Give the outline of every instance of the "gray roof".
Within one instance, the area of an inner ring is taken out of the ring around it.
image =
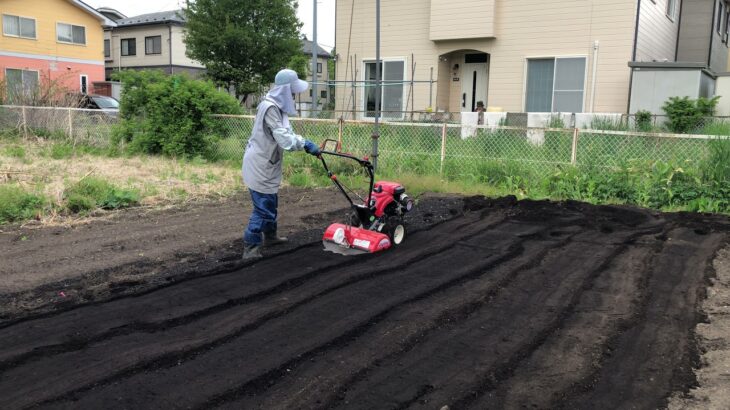
[[[116,21],[118,27],[133,26],[139,25],[162,24],[172,23],[175,24],[185,24],[185,19],[182,10],[172,10],[170,11],[165,11],[161,12],[144,14],[123,19]]]
[[[313,42],[306,39],[306,38],[302,40],[302,50],[304,54],[308,55],[312,55]],[[317,44],[317,53],[318,57],[328,58],[332,58],[332,55],[324,49]]]

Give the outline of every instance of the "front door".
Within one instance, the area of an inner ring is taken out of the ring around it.
[[[483,101],[485,108],[487,105],[488,71],[488,62],[478,63],[472,63],[468,62],[463,64],[462,73],[462,90],[461,111],[474,111],[479,101]]]

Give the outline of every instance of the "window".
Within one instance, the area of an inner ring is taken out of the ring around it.
[[[3,34],[7,36],[13,36],[23,38],[32,39],[36,39],[36,21],[33,19],[10,15],[3,15],[2,18],[3,30]]]
[[[317,63],[317,73],[320,74],[322,73],[322,63]]]
[[[730,9],[726,11],[725,18],[725,22],[723,38],[723,42],[727,45],[728,45],[728,36],[730,32]]]
[[[81,45],[86,45],[85,27],[62,23],[57,23],[57,41],[60,42]]]
[[[111,57],[111,46],[110,41],[112,40],[106,39],[104,41],[104,56],[107,58]]]
[[[84,74],[85,75],[80,75],[80,92],[83,94],[87,94],[88,92],[88,76]]]
[[[16,101],[20,98],[30,96],[37,91],[39,83],[39,75],[38,71],[6,68],[5,72],[5,76],[9,101]]]
[[[402,118],[404,94],[404,87],[405,61],[401,60],[383,61],[382,83],[381,92],[381,109],[383,118]],[[376,91],[375,87],[369,86],[364,95],[365,100],[366,116],[371,118],[375,116],[375,99]],[[374,84],[376,80],[376,62],[365,62],[365,80]]]
[[[127,39],[122,39],[121,42],[121,55],[124,56],[135,56],[136,54],[136,39],[134,38],[129,38]]]
[[[722,22],[723,10],[724,2],[723,0],[719,0],[717,4],[717,11],[716,16],[717,14],[716,30],[720,35],[721,33]]]
[[[327,97],[327,92],[326,90],[322,90],[320,93],[320,95],[322,99],[326,99]]]
[[[676,19],[677,15],[677,1],[679,0],[668,0],[667,3],[667,9],[666,13],[669,18],[673,21]]]
[[[527,70],[527,87],[525,108],[527,112],[583,112],[586,60],[585,56],[564,58],[529,59]]]
[[[152,54],[161,54],[161,36],[155,36],[151,37],[145,37],[145,54],[149,55]]]

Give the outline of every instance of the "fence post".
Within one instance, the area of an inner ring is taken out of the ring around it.
[[[572,144],[571,155],[571,163],[572,165],[576,165],[577,159],[577,153],[578,141],[579,129],[574,127],[573,132]]]
[[[21,107],[22,117],[22,122],[23,135],[27,140],[28,136],[27,123],[26,109],[25,105]]]
[[[72,111],[70,107],[68,110],[68,123],[69,137],[73,139],[74,137],[73,128]]]
[[[445,158],[446,148],[447,125],[445,121],[442,127],[441,140],[441,144],[440,167],[440,176],[443,176],[443,171]]]
[[[342,116],[339,118],[338,137],[338,147],[339,149],[342,145],[343,132],[344,124],[344,120]]]

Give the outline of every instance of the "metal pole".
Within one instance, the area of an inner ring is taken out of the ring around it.
[[[379,121],[381,109],[380,105],[381,101],[381,74],[382,64],[380,58],[380,0],[376,0],[376,81],[375,88],[376,86],[375,99],[375,117],[374,128],[372,138],[372,154],[371,154],[374,170],[377,170],[378,164],[378,150],[379,128]]]
[[[318,47],[317,42],[317,0],[313,0],[313,31],[312,54],[312,114],[316,113],[317,107],[317,80],[318,82],[317,73]]]
[[[430,82],[429,95],[429,108],[433,109],[432,99],[433,95],[433,67],[431,67],[430,70],[430,79],[429,84]]]

